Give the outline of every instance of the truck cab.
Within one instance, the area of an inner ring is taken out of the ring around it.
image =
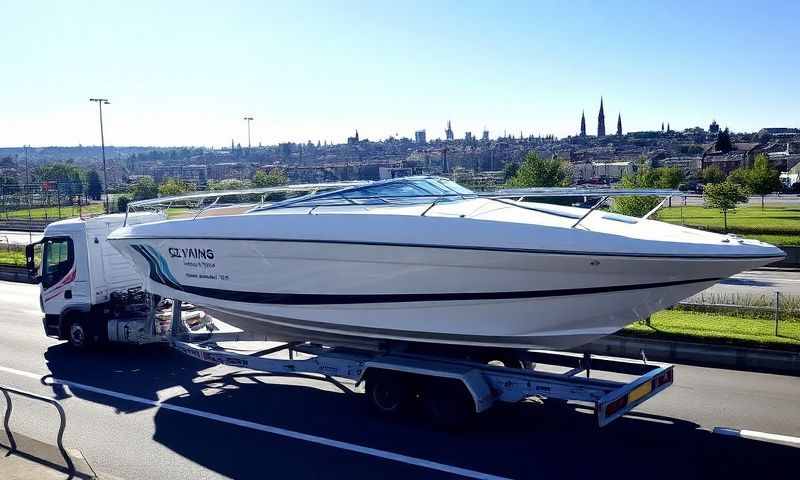
[[[46,334],[61,339],[66,339],[77,347],[109,339],[108,319],[118,315],[121,301],[142,293],[142,280],[129,260],[114,249],[107,240],[109,233],[125,224],[126,214],[110,214],[85,219],[77,218],[56,222],[47,226],[41,241],[27,246],[26,253],[28,267],[33,273],[34,279],[40,286],[40,307],[45,315],[43,321]],[[164,220],[164,214],[143,212],[128,215],[127,222],[133,224]]]

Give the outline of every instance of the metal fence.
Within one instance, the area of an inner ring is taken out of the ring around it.
[[[25,222],[35,225],[48,223],[52,221],[81,215],[82,211],[89,203],[87,196],[83,192],[83,185],[79,182],[44,182],[33,184],[24,184],[0,185],[0,221],[9,224],[12,229],[20,229],[13,226],[24,226]],[[0,223],[0,228],[4,227]]]

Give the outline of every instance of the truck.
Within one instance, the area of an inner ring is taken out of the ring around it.
[[[110,214],[86,218],[76,218],[54,222],[47,226],[42,239],[26,246],[27,267],[33,272],[34,282],[40,285],[39,302],[43,314],[43,325],[46,335],[69,342],[75,349],[84,349],[97,344],[112,342],[142,344],[168,341],[169,327],[171,323],[171,302],[149,294],[142,289],[143,282],[130,261],[114,249],[107,240],[109,233],[124,225],[126,214]],[[183,319],[200,331],[211,320],[204,312],[187,305],[183,311]],[[126,222],[133,224],[163,220],[165,215],[155,212],[143,212],[129,215]]]
[[[530,397],[585,402],[594,408],[599,426],[604,426],[673,384],[673,365],[636,360],[596,357],[584,352],[515,351],[516,365],[499,365],[486,359],[454,352],[450,349],[417,351],[400,347],[390,351],[360,350],[351,346],[331,345],[312,338],[301,338],[267,344],[253,350],[231,347],[230,342],[253,339],[244,332],[179,299],[162,299],[145,291],[145,284],[132,263],[114,249],[107,240],[109,233],[124,225],[164,220],[164,213],[130,212],[54,222],[47,227],[41,241],[28,245],[26,252],[28,264],[40,286],[40,306],[44,313],[43,324],[46,335],[67,341],[78,350],[100,343],[165,343],[180,352],[202,361],[275,374],[314,374],[346,391],[352,390],[337,379],[354,380],[356,390],[361,388],[373,410],[384,415],[393,415],[407,410],[410,403],[420,403],[432,423],[445,427],[460,426],[469,416],[485,411],[498,402],[517,402]]]

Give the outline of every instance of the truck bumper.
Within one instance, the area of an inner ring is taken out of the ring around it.
[[[54,315],[45,315],[42,320],[45,333],[48,337],[60,338],[60,320],[58,316]]]

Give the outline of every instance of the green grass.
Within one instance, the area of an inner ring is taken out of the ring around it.
[[[800,245],[800,206],[788,205],[784,206],[768,205],[763,211],[759,205],[749,205],[738,208],[735,212],[728,212],[728,231],[749,238],[755,238],[770,243],[781,245]],[[675,206],[659,211],[658,216],[659,220],[694,227],[698,227],[717,232],[722,232],[724,223],[722,213],[714,209],[707,209],[701,206],[688,206],[682,207]]]
[[[35,219],[54,218],[70,218],[82,215],[94,215],[104,213],[104,207],[102,203],[91,203],[80,208],[76,206],[62,206],[59,211],[59,207],[42,207],[30,209],[30,217]],[[26,208],[6,211],[0,211],[0,219],[29,219],[29,210]]]
[[[24,249],[17,249],[13,248],[10,250],[4,247],[0,249],[0,265],[21,266],[26,266],[26,261]]]
[[[654,338],[749,347],[756,347],[800,351],[800,321],[780,321],[777,337],[774,333],[775,324],[773,320],[735,317],[730,315],[673,310],[665,310],[652,315],[650,327],[639,321],[627,327],[622,332],[623,334]]]

